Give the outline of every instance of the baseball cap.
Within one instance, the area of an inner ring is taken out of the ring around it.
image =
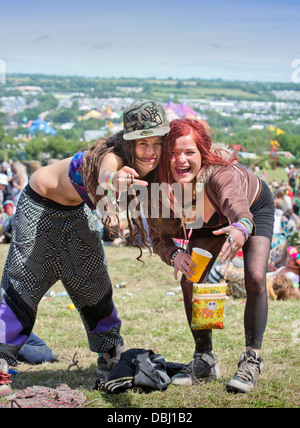
[[[0,174],[0,184],[4,185],[8,185],[8,179],[6,175],[4,174]]]
[[[160,102],[151,100],[138,100],[133,103],[123,110],[124,133],[123,138],[126,140],[132,140],[155,136],[162,136],[166,134],[170,131],[169,123],[163,106]]]

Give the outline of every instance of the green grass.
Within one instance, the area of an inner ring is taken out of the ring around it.
[[[274,170],[270,169],[268,169],[266,170],[267,176],[267,183],[273,179],[275,178],[279,184],[283,180],[287,182],[288,179],[287,174],[284,168],[279,168],[279,167]]]
[[[16,369],[18,373],[13,379],[13,389],[23,389],[29,386],[36,385],[55,387],[60,383],[64,383],[83,392],[87,399],[84,407],[103,408],[200,408],[262,408],[289,408],[298,407],[300,402],[299,333],[292,323],[300,319],[299,301],[276,302],[270,301],[269,318],[264,341],[263,354],[265,366],[254,392],[248,395],[237,395],[226,393],[225,383],[236,371],[238,359],[244,348],[243,315],[246,301],[229,299],[226,303],[224,330],[216,330],[213,334],[214,351],[218,356],[223,379],[208,384],[189,387],[177,387],[170,385],[165,392],[139,393],[132,390],[126,393],[112,395],[92,390],[96,374],[96,355],[90,351],[83,326],[77,311],[68,309],[70,301],[68,297],[55,297],[41,301],[34,332],[47,342],[50,347],[61,356],[61,362],[36,365],[18,364]],[[126,280],[126,288],[114,288],[114,300],[123,323],[122,331],[126,348],[140,348],[151,349],[156,353],[161,353],[167,361],[187,363],[191,360],[194,348],[192,337],[186,321],[179,281],[174,281],[172,269],[160,261],[158,257],[144,254],[144,266],[134,258],[139,254],[136,249],[129,247],[117,248],[105,247],[109,265],[109,271],[114,286]],[[2,271],[8,247],[3,244],[0,248],[0,267]],[[79,368],[69,366],[76,352]],[[63,285],[59,282],[52,288],[57,291],[63,290]],[[176,294],[167,295],[170,291]]]
[[[219,88],[199,87],[191,85],[178,88],[173,85],[165,85],[167,86],[152,87],[152,94],[155,99],[164,99],[168,101],[171,95],[176,95],[179,99],[183,97],[187,97],[191,99],[206,98],[214,98],[219,99],[222,97],[232,99],[237,99],[241,98],[246,99],[254,99],[258,97],[256,95],[241,89],[233,88]]]

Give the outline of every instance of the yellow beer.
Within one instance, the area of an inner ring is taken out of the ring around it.
[[[207,251],[200,248],[194,247],[192,250],[191,259],[196,266],[196,268],[191,268],[195,271],[195,275],[192,275],[192,277],[187,279],[192,282],[197,282],[199,281],[209,262],[212,257],[212,254]]]

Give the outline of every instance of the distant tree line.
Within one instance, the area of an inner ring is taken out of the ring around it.
[[[164,81],[158,79],[116,78],[106,79],[72,76],[68,77],[39,75],[7,75],[6,87],[12,87],[21,85],[42,87],[45,92],[36,96],[26,95],[28,105],[36,99],[39,104],[15,115],[13,119],[21,125],[14,131],[9,130],[6,135],[2,124],[9,124],[8,115],[0,114],[0,159],[10,159],[39,160],[42,164],[46,163],[48,158],[62,159],[88,146],[83,140],[83,132],[87,129],[99,129],[105,125],[105,121],[93,119],[82,121],[77,120],[80,113],[77,100],[73,102],[71,108],[58,107],[58,100],[53,96],[54,92],[79,92],[92,97],[115,94],[117,86],[136,87],[142,87],[144,91],[140,94],[131,94],[133,98],[140,97],[157,99],[159,93],[162,98],[166,98],[170,92],[170,86],[174,93],[182,94],[189,85],[216,88],[231,88],[238,89],[262,96],[274,90],[290,89],[299,91],[299,85],[291,83],[273,83],[226,81],[220,79],[210,80],[201,79],[175,80],[170,78]],[[214,111],[206,111],[207,120],[212,130],[212,137],[214,141],[227,143],[233,147],[236,144],[241,144],[248,152],[253,152],[262,157],[264,151],[268,151],[270,147],[270,137],[268,129],[259,130],[249,129],[253,123],[250,119],[242,120],[238,117],[224,116]],[[30,139],[15,139],[15,136],[22,134],[24,130],[24,120],[35,120],[42,112],[49,112],[45,119],[57,125],[57,136],[48,136],[41,133]],[[295,163],[300,162],[300,126],[292,124],[286,116],[286,121],[278,122],[277,126],[283,128],[286,133],[279,136],[280,150],[292,152],[297,158]],[[21,95],[19,91],[15,89],[7,91],[4,87],[0,85],[0,96]],[[69,121],[74,124],[72,128],[66,130],[60,129],[60,125]]]
[[[220,79],[199,79],[195,78],[185,79],[157,79],[153,77],[146,79],[131,77],[133,78],[108,78],[73,76],[64,76],[33,74],[28,75],[20,74],[8,74],[6,77],[6,87],[11,87],[23,85],[41,86],[46,93],[61,92],[69,93],[72,92],[79,92],[94,97],[102,97],[116,95],[117,91],[117,87],[139,87],[143,88],[143,97],[150,96],[160,91],[162,99],[165,99],[165,90],[169,88],[168,94],[179,90],[188,88],[189,86],[194,87],[213,88],[218,89],[222,88],[229,89],[238,89],[254,95],[256,99],[274,99],[273,90],[292,90],[299,91],[299,84],[295,83],[269,82],[251,82],[235,80],[231,81]],[[5,88],[2,84],[0,87],[0,96],[4,96]],[[127,95],[136,97],[136,93],[130,94]],[[221,94],[216,92],[215,97]]]

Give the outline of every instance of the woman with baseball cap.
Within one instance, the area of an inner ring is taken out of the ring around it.
[[[113,194],[109,202],[111,209],[105,206],[105,213],[103,213],[104,204],[99,204],[98,207],[104,217],[103,224],[112,231],[118,221],[118,211],[119,207],[115,199],[124,200],[123,208],[127,209],[130,202],[135,196],[134,191],[130,195],[126,192],[131,184],[142,186],[147,186],[149,181],[154,181],[158,182],[157,173],[162,151],[163,139],[170,129],[164,108],[160,102],[151,100],[138,100],[129,105],[123,112],[123,118],[124,130],[118,133],[113,140],[108,140],[102,145],[95,143],[94,148],[96,155],[90,151],[91,155],[101,161],[100,173],[94,177],[94,182],[101,182],[100,194],[102,199],[104,188]],[[134,217],[127,214],[127,218],[131,244],[139,248],[140,252],[138,259],[140,259],[142,252],[135,235],[139,237],[144,245],[149,245],[149,241],[146,222],[142,215]],[[94,197],[99,200],[99,194]]]
[[[119,139],[116,144],[111,145],[107,144],[105,148],[102,148],[102,159],[99,177],[99,184],[104,182],[111,183],[118,191],[122,183],[126,187],[129,180],[137,184],[146,185],[144,181],[137,179],[144,177],[158,166],[160,160],[162,149],[163,137],[169,132],[170,128],[163,105],[157,101],[147,100],[140,100],[134,102],[124,110],[123,115],[124,131],[119,134]]]

